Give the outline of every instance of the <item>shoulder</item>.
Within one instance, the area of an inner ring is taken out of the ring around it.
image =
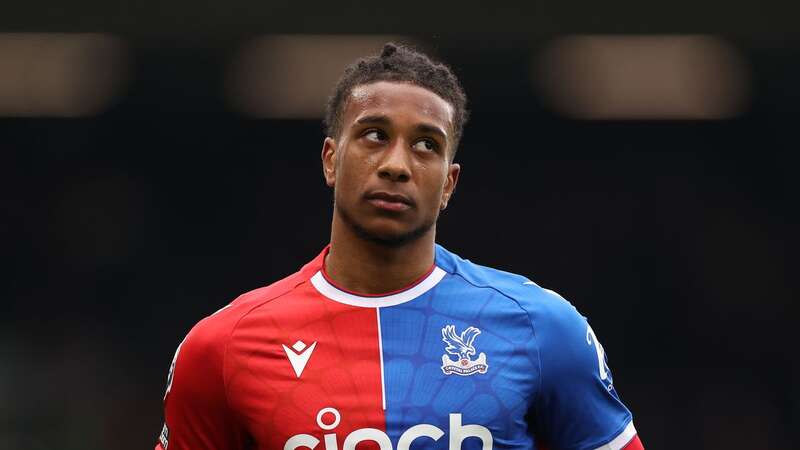
[[[170,396],[174,379],[182,380],[179,384],[184,394],[202,396],[211,391],[210,385],[220,386],[224,385],[224,365],[226,349],[236,326],[249,312],[268,302],[290,292],[307,278],[301,271],[268,286],[260,288],[244,293],[231,302],[195,324],[176,348],[169,371],[164,399]]]
[[[253,310],[291,292],[298,286],[304,283],[309,278],[301,272],[297,272],[270,285],[262,287],[246,292],[215,312],[200,320],[189,332],[181,345],[182,349],[188,345],[203,351],[222,351],[237,324]]]
[[[463,258],[437,245],[437,264],[446,271],[461,278],[466,282],[476,287],[495,290],[515,303],[528,314],[535,327],[542,322],[570,325],[585,323],[585,319],[570,302],[556,292],[542,287],[525,276],[477,264]]]

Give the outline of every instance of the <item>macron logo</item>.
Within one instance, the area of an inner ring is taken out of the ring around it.
[[[316,341],[309,346],[299,340],[290,348],[285,345],[282,346],[298,378],[300,377],[311,356],[311,355],[314,350],[317,343]]]

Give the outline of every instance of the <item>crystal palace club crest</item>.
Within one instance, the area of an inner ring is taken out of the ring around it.
[[[444,348],[446,352],[457,357],[454,361],[446,354],[442,355],[442,371],[447,375],[455,374],[462,376],[466,376],[478,373],[482,374],[487,372],[488,366],[485,353],[481,352],[475,360],[470,358],[476,354],[476,350],[473,344],[474,340],[481,332],[478,328],[470,326],[459,335],[456,332],[454,325],[447,325],[442,330],[442,340],[448,345]]]

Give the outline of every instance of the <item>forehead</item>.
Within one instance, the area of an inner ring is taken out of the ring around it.
[[[397,114],[411,115],[410,119],[416,122],[424,122],[434,124],[449,130],[453,130],[453,118],[454,112],[451,104],[430,90],[416,85],[401,82],[379,81],[356,86],[352,89],[347,101],[344,113],[344,122],[346,126],[363,116],[375,114],[385,115],[391,118]]]

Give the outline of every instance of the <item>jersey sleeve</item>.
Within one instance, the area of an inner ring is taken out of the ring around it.
[[[193,328],[176,350],[167,379],[167,387],[164,399],[164,423],[154,450],[236,450],[242,448],[244,435],[227,403],[223,370],[227,332],[214,321],[213,316],[203,320]]]
[[[568,302],[553,292],[544,290],[541,306],[533,316],[541,373],[541,382],[533,412],[536,433],[545,439],[548,450],[639,450],[643,448],[633,424],[631,413],[621,401],[615,388],[605,352],[596,335],[584,317]]]

